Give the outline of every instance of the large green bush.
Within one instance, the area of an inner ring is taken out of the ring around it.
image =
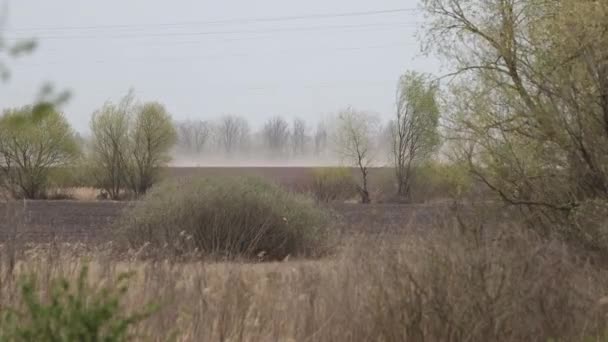
[[[160,248],[174,255],[197,253],[227,258],[243,257],[248,258],[280,259],[290,255],[314,255],[321,250],[326,240],[326,215],[308,198],[288,192],[277,185],[255,178],[234,178],[208,177],[167,181],[157,186],[127,213],[121,223],[120,228],[131,248],[140,248],[145,245],[151,250],[161,253]]]

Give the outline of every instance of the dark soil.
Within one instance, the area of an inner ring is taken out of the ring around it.
[[[4,203],[0,204],[0,241],[6,241],[16,237],[23,242],[47,242],[53,240],[65,242],[80,241],[96,241],[101,242],[110,240],[112,236],[112,225],[130,204],[126,202],[99,201],[95,202],[69,201],[28,201],[8,204]],[[368,205],[354,204],[336,204],[329,206],[336,216],[336,228],[346,232],[363,232],[367,233],[392,232],[424,228],[438,223],[449,209],[444,205],[431,206],[423,205],[372,204]]]

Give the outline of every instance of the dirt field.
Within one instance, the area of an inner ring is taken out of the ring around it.
[[[31,242],[46,241],[54,239],[62,241],[74,241],[103,240],[109,237],[109,228],[128,204],[119,202],[101,201],[84,202],[80,201],[27,201],[14,205],[0,204],[0,212],[3,218],[0,227],[0,240],[5,240],[16,236],[22,241]]]
[[[61,241],[104,241],[111,238],[110,230],[112,225],[129,204],[124,202],[80,200],[82,201],[29,201],[10,206],[0,203],[0,242],[16,236],[23,241],[46,241],[54,239]],[[331,206],[336,218],[335,223],[336,229],[348,232],[397,232],[406,230],[419,229],[437,224],[448,210],[448,205],[422,205],[376,204],[369,205],[349,204],[332,204]],[[182,167],[165,169],[166,177],[217,176],[256,176],[271,180],[293,190],[305,190],[310,183],[313,168],[305,167]],[[375,168],[370,171],[370,189],[380,185],[390,170],[383,168]],[[352,172],[358,177],[358,170],[353,168]],[[86,198],[95,198],[90,193]]]
[[[0,227],[0,241],[5,241],[15,236],[21,241],[28,242],[42,242],[56,239],[60,241],[108,241],[111,237],[110,230],[112,225],[129,204],[125,202],[98,201],[94,202],[72,201],[27,201],[8,207],[4,204],[0,204],[0,212],[3,217]],[[401,205],[381,204],[364,205],[356,204],[337,204],[330,206],[336,217],[335,227],[341,231],[350,232],[371,232],[375,233],[386,232],[396,232],[414,229],[422,229],[437,223],[448,209],[446,206]]]

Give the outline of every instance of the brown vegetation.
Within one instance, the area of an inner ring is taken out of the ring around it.
[[[489,232],[470,223],[459,226],[446,223],[444,227],[422,235],[347,238],[336,256],[317,261],[298,260],[275,263],[252,264],[234,263],[176,262],[168,256],[155,261],[141,261],[136,250],[117,260],[107,246],[92,249],[82,244],[41,246],[21,251],[2,249],[1,288],[0,305],[17,305],[20,297],[15,280],[26,274],[36,274],[43,299],[52,279],[61,276],[75,283],[84,264],[89,266],[89,282],[94,289],[116,281],[123,272],[134,272],[122,305],[130,310],[151,302],[159,305],[159,310],[132,330],[135,335],[147,340],[162,341],[171,338],[183,341],[217,340],[224,341],[312,340],[319,341],[439,341],[597,340],[605,337],[606,321],[605,292],[606,272],[576,259],[567,247],[556,241],[543,241],[513,225],[494,226]],[[156,249],[161,257],[164,250]]]

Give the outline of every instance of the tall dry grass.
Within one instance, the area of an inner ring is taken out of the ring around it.
[[[488,232],[481,226],[462,224],[423,234],[371,238],[363,236],[350,239],[334,257],[315,261],[299,260],[271,263],[241,263],[177,262],[172,258],[149,260],[138,259],[137,251],[117,259],[110,246],[63,245],[59,244],[25,246],[17,253],[7,245],[2,246],[0,276],[0,308],[19,303],[18,279],[25,274],[35,274],[43,298],[53,279],[60,276],[75,282],[84,264],[89,266],[89,281],[92,286],[109,285],[125,272],[134,272],[123,305],[134,310],[149,302],[161,305],[159,310],[132,331],[144,340],[159,341],[525,341],[594,341],[606,338],[606,299],[608,274],[602,269],[579,260],[563,245],[556,241],[544,241],[514,227],[510,230]],[[6,257],[13,252],[17,257]]]

